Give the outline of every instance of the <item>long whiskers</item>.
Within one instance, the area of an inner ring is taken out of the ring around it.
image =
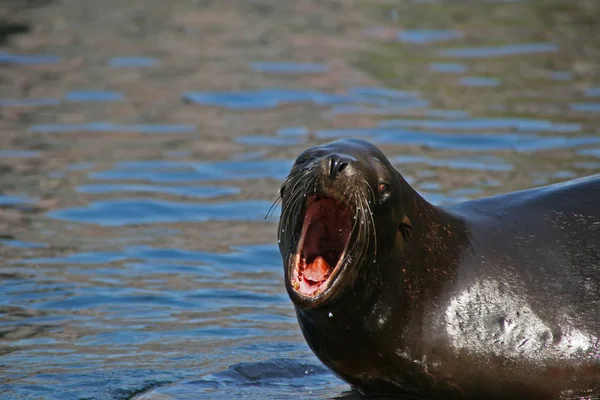
[[[364,177],[359,185],[347,185],[343,190],[342,199],[354,208],[353,219],[349,246],[344,253],[344,262],[359,266],[369,254],[369,250],[374,246],[374,256],[377,257],[377,234],[372,207],[377,198],[372,188]],[[319,163],[315,163],[308,159],[301,168],[293,170],[287,178],[282,186],[286,200],[283,203],[281,194],[274,202],[268,214],[272,213],[278,204],[282,204],[281,214],[277,236],[279,241],[285,238],[292,241],[298,241],[298,225],[303,224],[303,218],[298,218],[306,204],[307,197],[316,194],[321,184],[322,175],[315,172],[315,168],[319,168]],[[284,243],[285,247],[292,246],[298,243]]]
[[[347,261],[355,256],[354,264],[361,264],[368,253],[370,247],[371,237],[368,232],[375,229],[374,225],[371,210],[366,191],[363,187],[354,187],[354,190],[350,194],[351,202],[356,205],[354,216],[354,221],[352,229],[352,233],[354,237],[351,247],[347,251],[345,256]],[[374,237],[376,244],[376,235]]]
[[[373,215],[373,211],[370,206],[375,202],[377,198],[372,188],[363,177],[364,187],[368,188],[370,193],[370,197],[366,199],[367,213],[369,219],[370,225],[371,223],[370,230],[372,231],[374,239],[374,257],[376,260],[377,254],[377,247],[378,249],[377,240],[377,232],[375,223]]]
[[[282,235],[285,231],[294,232],[299,219],[292,216],[299,214],[307,194],[314,190],[317,174],[314,173],[314,169],[318,166],[312,163],[295,172],[290,173],[283,186],[284,190],[289,191],[288,195],[288,199],[282,208],[278,233],[278,240],[280,240]],[[276,202],[282,199],[280,197]]]
[[[277,206],[281,203],[282,199],[281,195],[278,195],[278,196],[274,202],[272,204],[266,214],[264,218],[265,220],[271,216],[272,216]],[[283,184],[282,187],[284,186]]]

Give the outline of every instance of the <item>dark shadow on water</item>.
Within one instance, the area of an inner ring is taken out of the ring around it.
[[[234,398],[259,399],[269,393],[268,388],[277,389],[277,398],[325,398],[350,400],[367,399],[402,399],[402,397],[395,397],[379,395],[371,396],[365,396],[351,389],[344,389],[345,384],[334,377],[330,371],[322,365],[295,359],[277,358],[258,362],[244,362],[232,365],[226,370],[205,376],[200,379],[187,380],[156,388],[151,387],[144,393],[135,393],[140,397],[134,396],[130,397],[140,400],[159,398],[163,396],[173,396],[177,398],[211,398],[215,396],[219,398],[230,395]]]
[[[27,8],[40,7],[49,4],[52,0],[2,0],[0,3],[0,10],[1,14],[7,15],[9,18],[0,17],[0,46],[6,45],[11,36],[30,32],[31,28],[29,24],[19,19],[20,12]]]
[[[30,31],[30,27],[25,24],[17,22],[13,22],[5,20],[0,20],[0,45],[6,44],[8,38],[12,35],[26,33]]]
[[[321,388],[328,385],[332,379],[330,371],[323,366],[307,362],[291,359],[278,358],[274,359],[256,362],[244,362],[232,365],[226,370],[207,375],[199,379],[185,380],[174,384],[161,387],[134,398],[139,400],[157,398],[171,395],[177,397],[183,396],[193,398],[209,398],[216,395],[222,398],[227,393],[234,397],[242,395],[246,398],[258,398],[267,393],[266,388],[279,388],[282,398],[292,398],[300,392],[306,392],[308,387]]]

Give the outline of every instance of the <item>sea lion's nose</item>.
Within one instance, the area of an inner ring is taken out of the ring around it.
[[[331,180],[334,180],[355,161],[357,160],[350,156],[345,155],[341,154],[331,154],[328,159],[328,166],[329,176]]]

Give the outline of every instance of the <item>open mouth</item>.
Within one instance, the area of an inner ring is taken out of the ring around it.
[[[341,269],[351,236],[352,226],[352,210],[342,202],[330,198],[317,196],[309,199],[304,219],[297,251],[291,260],[291,285],[297,293],[307,297],[315,297],[328,288]]]

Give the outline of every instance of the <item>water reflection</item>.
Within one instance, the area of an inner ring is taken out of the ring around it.
[[[73,102],[103,102],[124,101],[126,97],[121,93],[113,91],[97,90],[77,90],[69,92],[65,95],[65,100]]]
[[[585,95],[589,97],[600,97],[600,88],[589,88],[584,91]]]
[[[31,14],[32,28],[28,34],[14,37],[0,53],[3,92],[0,97],[0,315],[1,397],[63,399],[198,398],[358,398],[347,385],[322,367],[302,338],[285,290],[276,236],[277,207],[265,218],[296,156],[309,146],[348,135],[376,141],[409,182],[431,202],[442,204],[531,187],[600,172],[598,41],[586,27],[598,5],[560,0],[551,4],[540,0],[495,2],[491,13],[488,2],[415,1],[402,3],[342,2],[299,3],[290,8],[282,2],[178,2],[176,7],[157,0],[146,0],[143,10],[124,1],[111,8],[100,2],[52,2]]]
[[[463,38],[463,33],[459,31],[455,30],[405,30],[398,33],[397,37],[399,41],[414,44],[423,44],[435,42]]]
[[[450,48],[441,50],[439,54],[443,57],[468,58],[484,58],[522,55],[526,55],[538,53],[544,53],[558,51],[558,46],[550,43],[524,43],[522,44],[515,44],[499,46],[470,47],[460,48]]]
[[[2,51],[0,54],[0,63],[23,65],[50,64],[54,64],[60,62],[60,57],[49,55],[36,55],[14,54]]]
[[[571,108],[573,111],[582,112],[600,113],[600,103],[574,103],[576,104],[571,104]]]
[[[464,86],[472,86],[470,87],[479,86],[497,86],[501,84],[500,80],[496,78],[482,77],[476,77],[473,76],[469,77],[464,77],[460,79],[460,83]]]
[[[147,199],[124,199],[122,200],[111,200],[91,202],[85,207],[80,207],[56,210],[48,213],[49,217],[82,223],[94,223],[106,226],[118,226],[132,224],[140,224],[174,222],[199,222],[218,219],[235,220],[262,220],[270,206],[270,202],[262,201],[224,202],[212,204],[191,204],[171,201]]]
[[[470,131],[475,130],[479,131],[510,130],[540,132],[538,131],[549,132],[569,133],[581,131],[581,125],[577,123],[565,123],[555,122],[545,119],[521,118],[507,118],[477,118],[446,120],[391,119],[380,122],[378,126],[391,128],[398,127],[464,131]]]
[[[181,133],[194,132],[197,128],[192,125],[183,125],[179,124],[175,125],[153,124],[122,124],[107,122],[88,122],[90,123],[72,124],[47,124],[33,125],[29,128],[29,132],[34,133],[56,133],[79,132],[112,132],[135,133],[161,134],[164,133]]]
[[[508,133],[496,134],[483,133],[465,134],[441,133],[388,128],[372,128],[370,129],[351,129],[325,130],[317,132],[318,137],[326,139],[333,139],[345,137],[358,137],[366,139],[378,144],[409,144],[425,146],[438,149],[443,149],[479,151],[513,150],[519,152],[532,152],[571,148],[600,143],[600,137],[594,136],[580,136],[576,137],[560,136],[543,136],[531,134],[512,134]]]
[[[90,184],[77,186],[77,191],[83,193],[124,193],[128,192],[143,193],[148,193],[167,194],[177,196],[195,198],[211,198],[236,194],[240,192],[240,188],[232,187],[179,187],[153,185],[131,184]]]
[[[58,105],[60,102],[60,100],[51,98],[16,98],[12,99],[4,98],[0,100],[0,107],[32,107],[49,106]]]
[[[136,67],[150,67],[154,66],[158,64],[158,60],[153,58],[145,57],[137,56],[139,57],[131,56],[124,57],[114,57],[109,60],[109,66],[115,68],[120,68],[127,67],[131,68]]]
[[[322,64],[295,63],[289,62],[256,62],[251,64],[252,68],[256,71],[268,73],[295,74],[308,74],[321,73],[327,71],[328,67],[326,65]]]
[[[430,64],[430,70],[434,72],[447,73],[462,73],[468,71],[465,65],[461,63],[446,63],[436,62]]]

